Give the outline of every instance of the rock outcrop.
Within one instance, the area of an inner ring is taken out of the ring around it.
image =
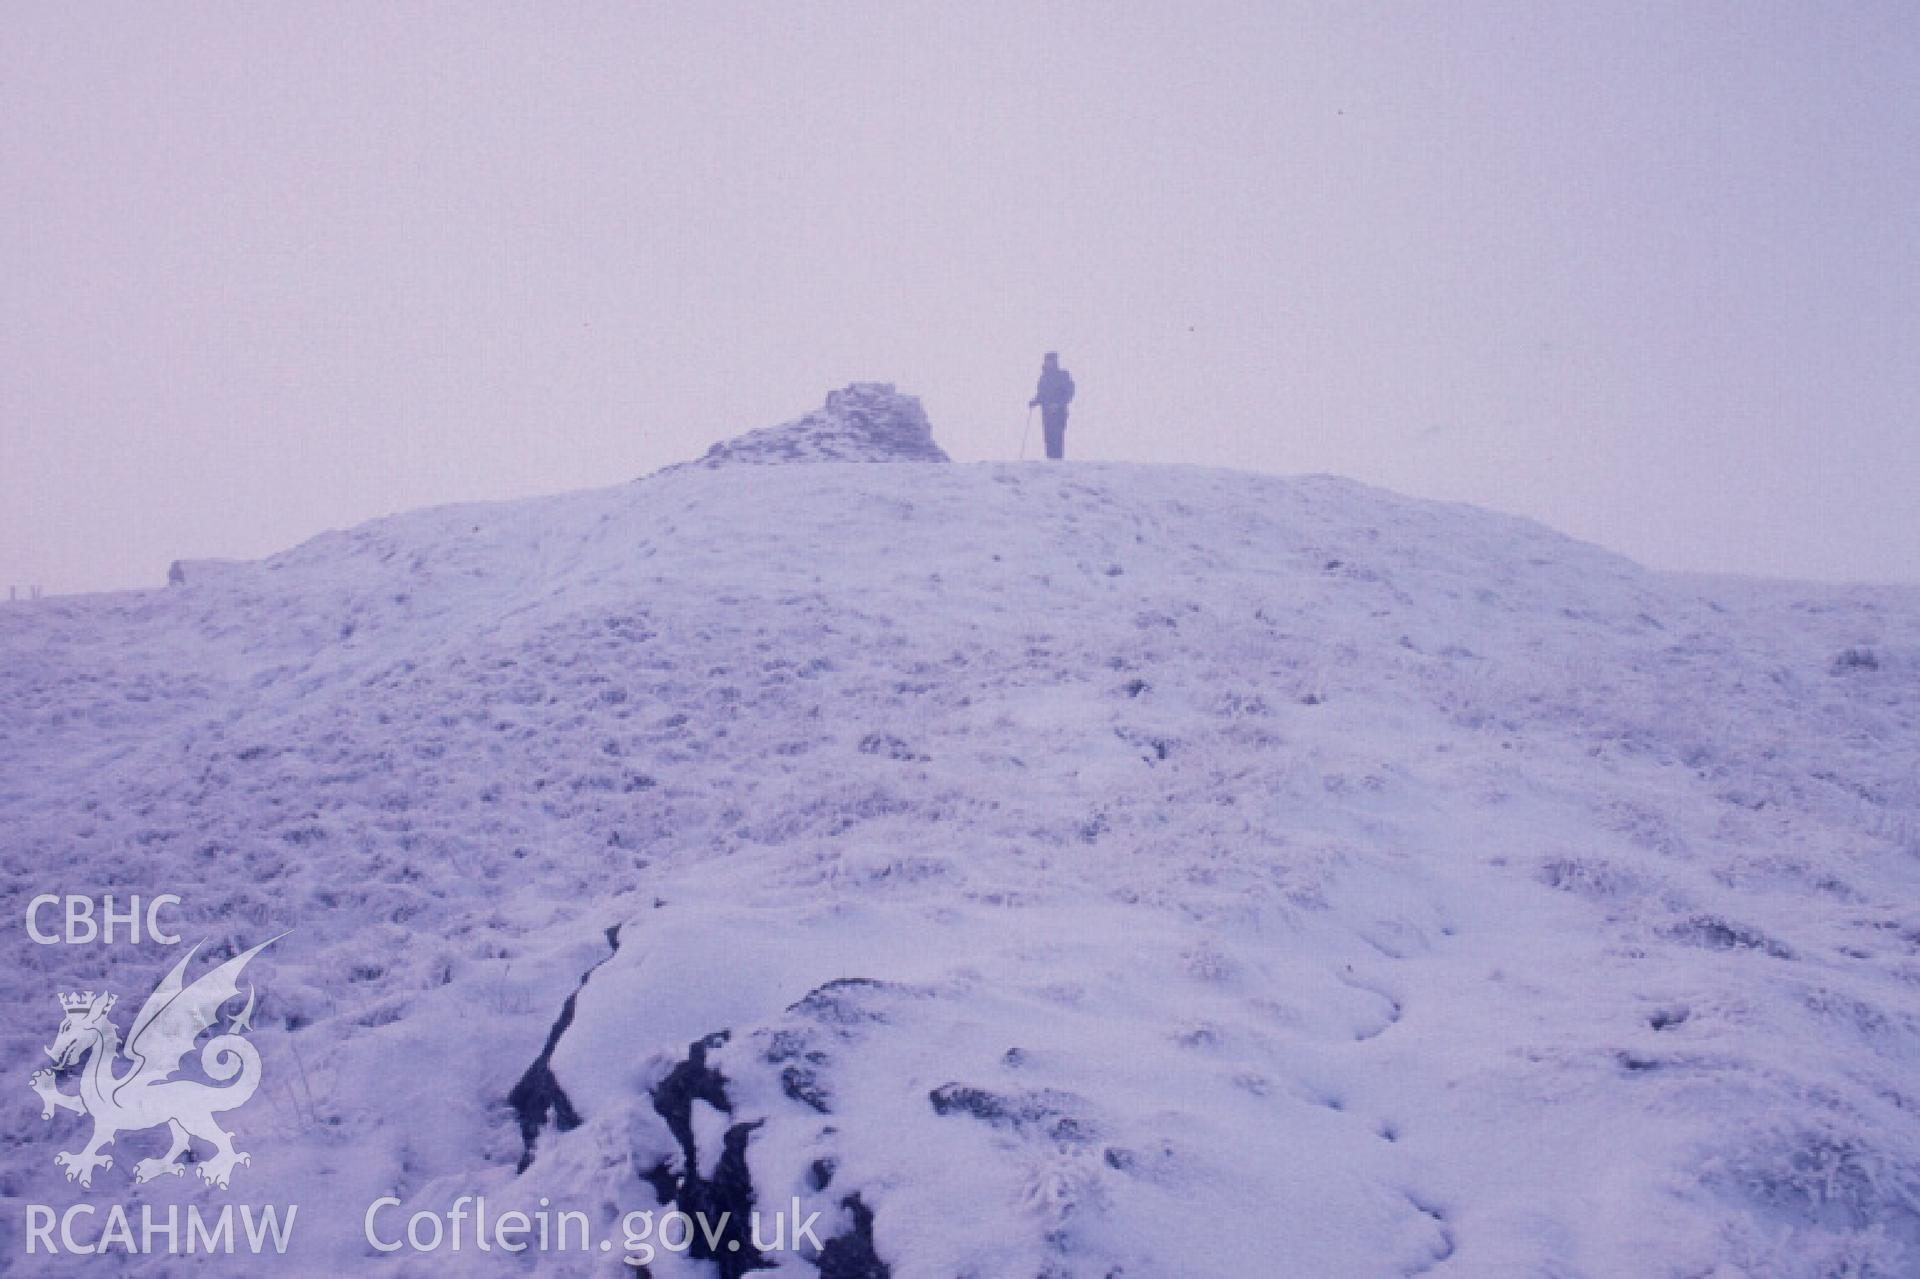
[[[703,457],[688,465],[704,467],[826,462],[946,462],[951,460],[933,439],[931,427],[918,398],[899,393],[893,384],[862,382],[828,393],[824,407],[791,422],[756,430],[713,445]]]

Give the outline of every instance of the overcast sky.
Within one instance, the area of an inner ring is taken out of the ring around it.
[[[261,556],[325,529],[424,504],[607,485],[697,453],[715,438],[796,416],[850,379],[888,380],[924,397],[940,441],[961,460],[1013,457],[1041,352],[1058,347],[1081,387],[1067,445],[1079,457],[1323,472],[1524,513],[1660,566],[1827,578],[1920,580],[1920,6],[1909,3],[1212,3],[722,4],[0,5],[0,582],[70,590],[160,584],[173,557]]]

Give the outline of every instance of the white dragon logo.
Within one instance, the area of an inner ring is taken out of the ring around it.
[[[226,1086],[170,1077],[180,1070],[201,1034],[217,1024],[222,1007],[240,995],[237,979],[248,962],[278,937],[238,954],[183,988],[182,976],[198,945],[179,961],[147,999],[131,1025],[124,1052],[133,1066],[117,1078],[111,1069],[120,1046],[119,1031],[108,1015],[117,1000],[112,994],[87,992],[59,996],[64,1018],[52,1045],[46,1049],[56,1068],[36,1070],[30,1083],[43,1102],[42,1119],[51,1119],[56,1108],[90,1115],[95,1122],[91,1139],[82,1150],[53,1156],[68,1178],[89,1187],[94,1169],[112,1166],[112,1157],[99,1152],[120,1133],[167,1124],[172,1143],[163,1157],[138,1160],[133,1173],[135,1182],[184,1172],[179,1161],[195,1137],[214,1146],[215,1154],[198,1165],[198,1175],[209,1184],[226,1189],[236,1164],[250,1164],[250,1155],[234,1150],[233,1137],[214,1121],[215,1113],[233,1110],[252,1098],[260,1079],[260,1058],[254,1046],[243,1038],[255,1001],[250,986],[245,1009],[204,1045],[199,1061],[205,1076]],[[59,1092],[54,1071],[82,1064],[77,1095]]]

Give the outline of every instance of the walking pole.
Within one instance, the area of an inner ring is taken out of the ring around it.
[[[1022,437],[1020,452],[1020,460],[1024,461],[1024,450],[1030,434],[1034,406],[1030,404],[1029,411]]]

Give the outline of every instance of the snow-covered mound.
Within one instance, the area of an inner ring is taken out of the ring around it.
[[[716,444],[694,465],[708,467],[741,464],[779,464],[799,462],[943,462],[951,460],[933,440],[932,430],[918,398],[898,393],[892,383],[855,383],[829,394],[824,407],[789,423],[756,430]]]
[[[299,1203],[290,1272],[626,1274],[618,1222],[632,1210],[818,1212],[819,1246],[764,1248],[738,1233],[645,1260],[652,1276],[739,1275],[752,1265],[826,1276],[1895,1276],[1920,1270],[1920,593],[1665,577],[1527,522],[1338,481],[1132,465],[829,465],[678,469],[605,492],[405,514],[151,592],[46,600],[0,610],[0,865],[12,910],[35,893],[181,894],[178,931],[223,956],[292,928],[254,964],[261,1095],[225,1118],[253,1159],[224,1194],[183,1176],[132,1186],[127,1170],[165,1136],[127,1133],[89,1190],[65,1183],[51,1156],[85,1140],[81,1118],[44,1120],[26,1082],[60,1019],[54,991],[111,988],[132,1006],[179,956],[162,945],[41,947],[8,932],[4,1224],[14,1257],[25,1203]],[[382,1255],[362,1235],[368,1205],[391,1194],[380,1234],[479,1194],[492,1211],[582,1210],[612,1251]],[[905,398],[855,387],[829,401],[843,424]],[[35,1259],[47,1274],[110,1271],[112,1257]]]

